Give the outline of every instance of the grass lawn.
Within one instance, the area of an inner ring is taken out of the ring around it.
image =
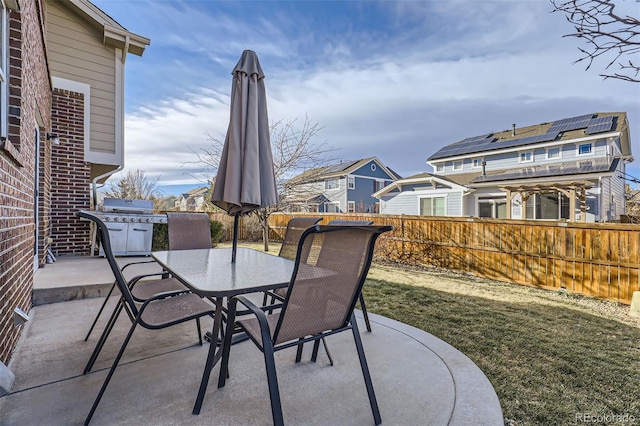
[[[628,307],[554,292],[449,274],[440,274],[376,265],[371,271],[364,292],[368,310],[424,330],[451,344],[475,362],[492,383],[501,403],[506,424],[529,425],[558,425],[583,423],[575,418],[582,413],[597,416],[626,414],[635,417],[635,423],[626,419],[626,424],[640,424],[640,321],[627,316]]]
[[[528,287],[478,279],[467,276],[393,265],[373,264],[364,291],[368,310],[424,330],[456,347],[478,365],[493,385],[501,403],[506,425],[621,424],[640,424],[640,320],[628,316],[628,306]],[[277,255],[279,246],[270,243],[270,251]],[[594,416],[589,422],[579,419],[579,415]],[[634,422],[627,417],[596,417],[596,416],[633,416]],[[261,244],[250,244],[255,248],[261,249]]]

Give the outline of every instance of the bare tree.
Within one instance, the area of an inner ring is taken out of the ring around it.
[[[104,197],[130,199],[153,200],[155,205],[159,198],[159,192],[157,185],[159,177],[154,180],[149,179],[146,175],[144,171],[138,170],[133,171],[131,170],[114,181],[109,183],[107,188],[104,192]]]
[[[296,119],[290,120],[280,120],[270,125],[270,136],[274,166],[274,171],[278,193],[281,195],[285,193],[285,185],[288,180],[297,174],[316,169],[320,166],[337,160],[332,154],[337,150],[329,146],[324,142],[317,143],[315,139],[322,128],[317,122],[312,122],[306,115],[304,120],[300,125]],[[204,164],[213,176],[218,168],[225,138],[218,138],[206,133],[212,145],[199,151],[194,151],[197,157],[196,163]],[[267,208],[259,209],[254,212],[258,217],[262,226],[264,246],[268,252],[268,218],[271,213],[282,210],[283,206],[281,196],[278,205]],[[308,178],[312,179],[313,173],[308,173]]]
[[[604,79],[613,78],[633,82],[640,82],[640,65],[632,61],[631,57],[640,51],[640,20],[636,17],[619,15],[615,11],[616,5],[613,0],[550,0],[554,7],[553,12],[564,12],[567,20],[575,27],[575,32],[563,37],[574,37],[585,40],[588,48],[577,48],[585,55],[573,63],[584,61],[588,62],[586,69],[590,68],[596,58],[613,56],[604,69],[609,69],[616,61],[620,71],[601,75]],[[640,0],[631,0],[639,4]]]

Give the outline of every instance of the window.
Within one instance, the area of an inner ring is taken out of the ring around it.
[[[3,1],[0,1],[0,5],[1,9],[0,14],[0,136],[6,138],[8,134],[8,79],[9,73],[8,50],[8,17],[9,13]]]
[[[350,213],[354,213],[355,211],[355,202],[353,201],[348,201],[348,212]]]
[[[483,218],[507,218],[507,206],[506,199],[502,198],[500,199],[484,198],[480,198],[478,202],[478,217]]]
[[[561,152],[560,147],[553,147],[555,148],[551,148],[547,149],[547,159],[554,159],[561,158]]]
[[[592,153],[592,144],[590,143],[586,143],[584,144],[580,144],[578,147],[578,155],[588,155]]]
[[[338,213],[340,212],[339,203],[337,202],[328,202],[324,203],[324,211],[327,213]]]
[[[420,198],[420,215],[431,216],[445,216],[445,197],[432,197],[428,198]]]
[[[463,168],[463,162],[461,161],[455,161],[453,164],[453,169],[456,170],[462,170]]]
[[[440,164],[436,164],[436,172],[444,172],[444,164],[442,163],[438,163]]]
[[[533,162],[533,152],[531,151],[527,151],[525,152],[520,152],[519,158],[519,162],[522,163],[526,163]]]
[[[568,219],[570,214],[569,203],[569,198],[560,193],[539,193],[533,195],[527,200],[526,207],[526,219],[544,219],[549,220]]]
[[[353,176],[348,176],[347,179],[348,185],[348,189],[355,189],[355,177]]]
[[[473,160],[473,168],[480,168],[482,167],[483,159],[481,158],[476,158],[474,159]]]
[[[376,179],[374,182],[374,186],[373,191],[374,193],[379,191],[385,187],[385,181]]]
[[[339,179],[335,178],[333,179],[329,179],[325,180],[325,190],[339,189],[340,185],[339,184]]]

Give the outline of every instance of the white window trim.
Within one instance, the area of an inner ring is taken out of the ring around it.
[[[464,166],[464,162],[462,160],[458,160],[453,162],[453,169],[454,171],[463,170]],[[459,164],[459,167],[456,166]]]
[[[342,179],[336,178],[332,178],[328,179],[325,179],[324,182],[324,189],[328,191],[341,189],[340,188],[340,180]],[[327,185],[329,181],[335,181],[337,182],[337,186],[334,188],[328,188]]]
[[[560,146],[554,146],[556,147],[551,147],[546,149],[546,159],[551,160],[561,159],[562,157],[562,147]],[[549,153],[551,150],[555,150],[557,149],[558,151],[558,156],[556,157],[551,157],[550,158]]]
[[[431,199],[436,198],[444,198],[444,212],[443,216],[447,216],[448,214],[448,194],[435,194],[435,193],[431,195],[419,196],[418,199],[418,215],[422,215],[420,211],[422,203],[422,199],[431,198]],[[433,216],[436,217],[442,217],[440,216]]]
[[[521,163],[530,163],[534,162],[534,152],[530,150],[528,151],[522,151],[518,153],[518,162]],[[522,157],[523,154],[528,154],[526,153],[530,154],[530,159],[528,160],[523,160]]]
[[[348,201],[348,207],[347,211],[350,212],[355,212],[355,201]]]
[[[327,207],[329,205],[335,205],[337,212],[341,212],[340,203],[339,201],[329,201],[323,203],[325,213],[328,212]]]
[[[350,189],[355,189],[355,176],[353,176],[349,175],[348,177],[347,175],[347,188]]]
[[[589,142],[587,143],[585,143],[577,144],[576,153],[577,156],[581,156],[582,157],[586,156],[590,156],[594,154],[594,148],[593,143]],[[586,153],[581,153],[580,150],[580,146],[590,145],[590,152]]]
[[[443,163],[439,163],[435,165],[435,172],[444,172],[445,170],[445,165]]]
[[[477,169],[482,167],[482,164],[484,160],[484,158],[474,158],[472,161],[472,168]],[[476,165],[476,162],[478,162],[478,165]]]

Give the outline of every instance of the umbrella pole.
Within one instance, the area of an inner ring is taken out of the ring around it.
[[[234,216],[234,228],[233,235],[232,256],[232,263],[235,263],[236,259],[237,243],[238,235],[238,231],[239,215],[237,214],[235,215]]]

